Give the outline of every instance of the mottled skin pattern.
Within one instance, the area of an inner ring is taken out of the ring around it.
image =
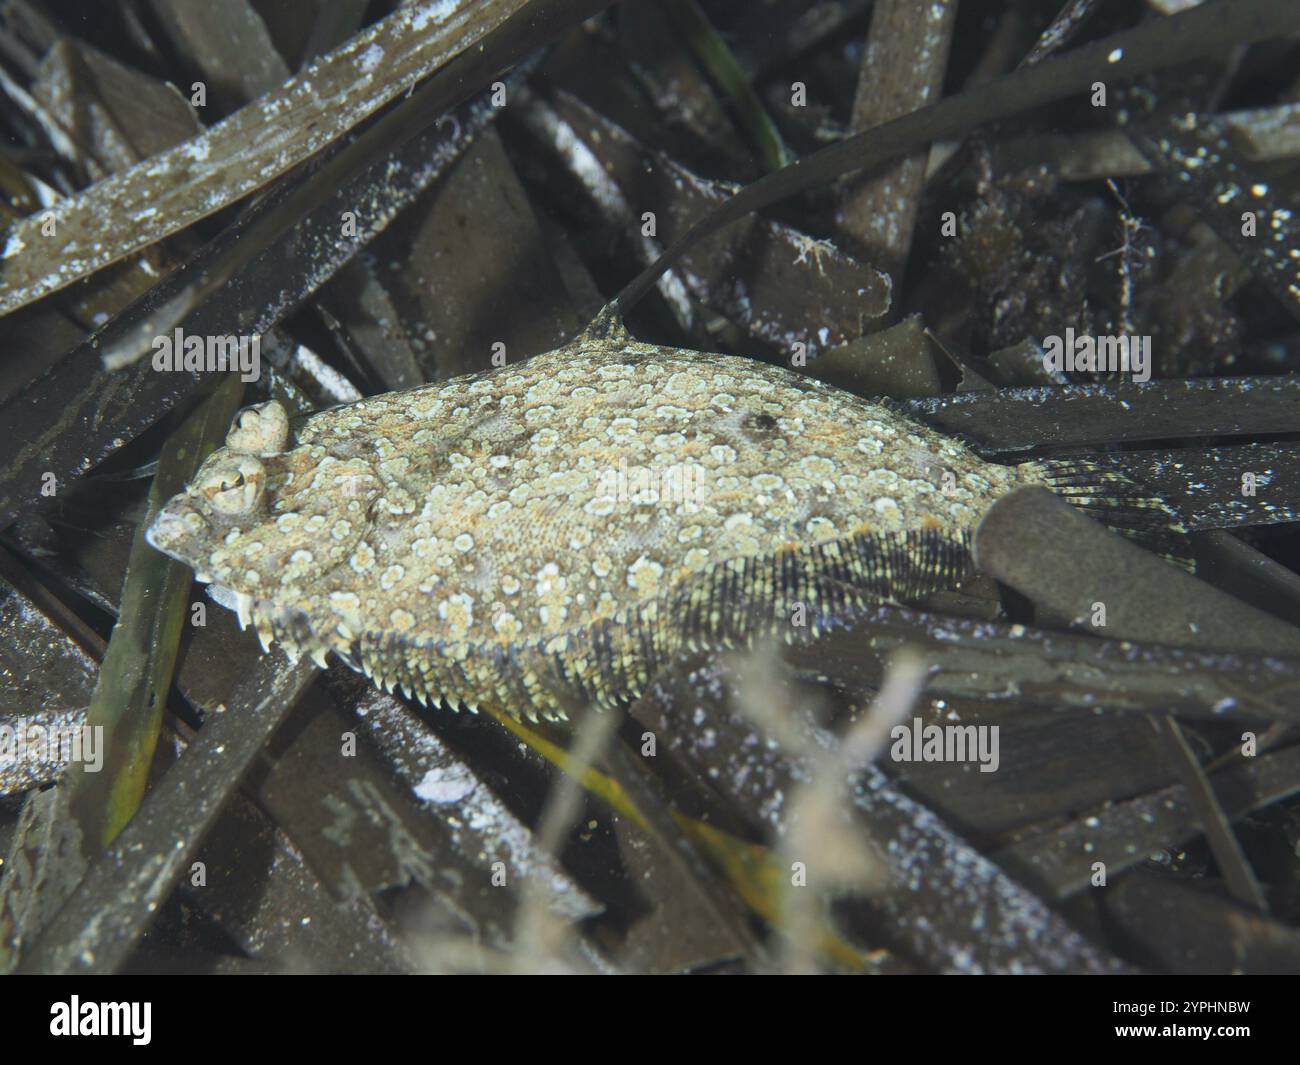
[[[968,536],[991,503],[1035,474],[982,461],[958,443],[892,411],[796,373],[752,360],[641,344],[623,338],[581,341],[514,366],[311,414],[291,430],[278,404],[249,408],[185,492],[170,501],[148,532],[151,543],[234,595],[242,618],[295,654],[335,652],[383,685],[459,706],[489,700],[516,714],[556,716],[587,702],[610,707],[638,694],[657,667],[685,646],[737,646],[764,632],[795,638],[812,635],[828,614],[880,599],[899,600],[958,583],[969,565]]]

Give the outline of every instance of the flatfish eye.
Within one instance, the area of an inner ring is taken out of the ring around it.
[[[265,487],[265,471],[261,461],[249,455],[234,455],[214,464],[204,471],[201,479],[196,486],[197,492],[207,499],[214,510],[222,515],[235,516],[249,514],[261,500]]]
[[[288,439],[288,417],[282,405],[274,400],[245,408],[236,415],[226,438],[226,446],[230,451],[262,456],[278,454],[284,450]]]

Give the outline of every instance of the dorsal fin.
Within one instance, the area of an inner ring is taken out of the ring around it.
[[[624,342],[632,339],[624,323],[622,314],[612,301],[605,305],[592,321],[575,337],[572,343],[577,344],[589,342]]]

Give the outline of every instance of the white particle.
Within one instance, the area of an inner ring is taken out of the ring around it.
[[[375,43],[371,43],[369,47],[358,57],[358,67],[362,73],[369,74],[375,70],[384,56],[384,49]]]

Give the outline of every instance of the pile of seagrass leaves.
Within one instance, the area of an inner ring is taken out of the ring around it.
[[[1300,968],[1300,331],[1300,15],[1289,3],[1216,1],[1175,19],[1171,1],[1009,0],[999,3],[490,0],[73,3],[0,0],[0,440],[0,736],[103,726],[102,768],[0,749],[0,971],[530,970],[627,971],[1294,971]],[[1032,490],[997,503],[977,533],[978,577],[959,590],[878,612],[795,651],[699,656],[668,669],[625,716],[591,717],[572,730],[422,708],[373,689],[335,662],[326,672],[270,654],[139,536],[146,515],[185,482],[241,405],[274,396],[299,412],[520,360],[565,343],[627,282],[735,190],[768,175],[765,210],[686,248],[628,320],[643,340],[780,361],[867,396],[885,396],[996,460],[1083,454],[1142,482],[1180,514],[1199,566],[1195,579]],[[1000,727],[1000,767],[890,760],[884,726],[911,718]],[[148,342],[182,324],[187,334],[261,336],[261,378],[154,370]],[[1151,336],[1151,382],[1045,369],[1042,341],[1065,333]],[[872,168],[833,177],[821,149]]]

